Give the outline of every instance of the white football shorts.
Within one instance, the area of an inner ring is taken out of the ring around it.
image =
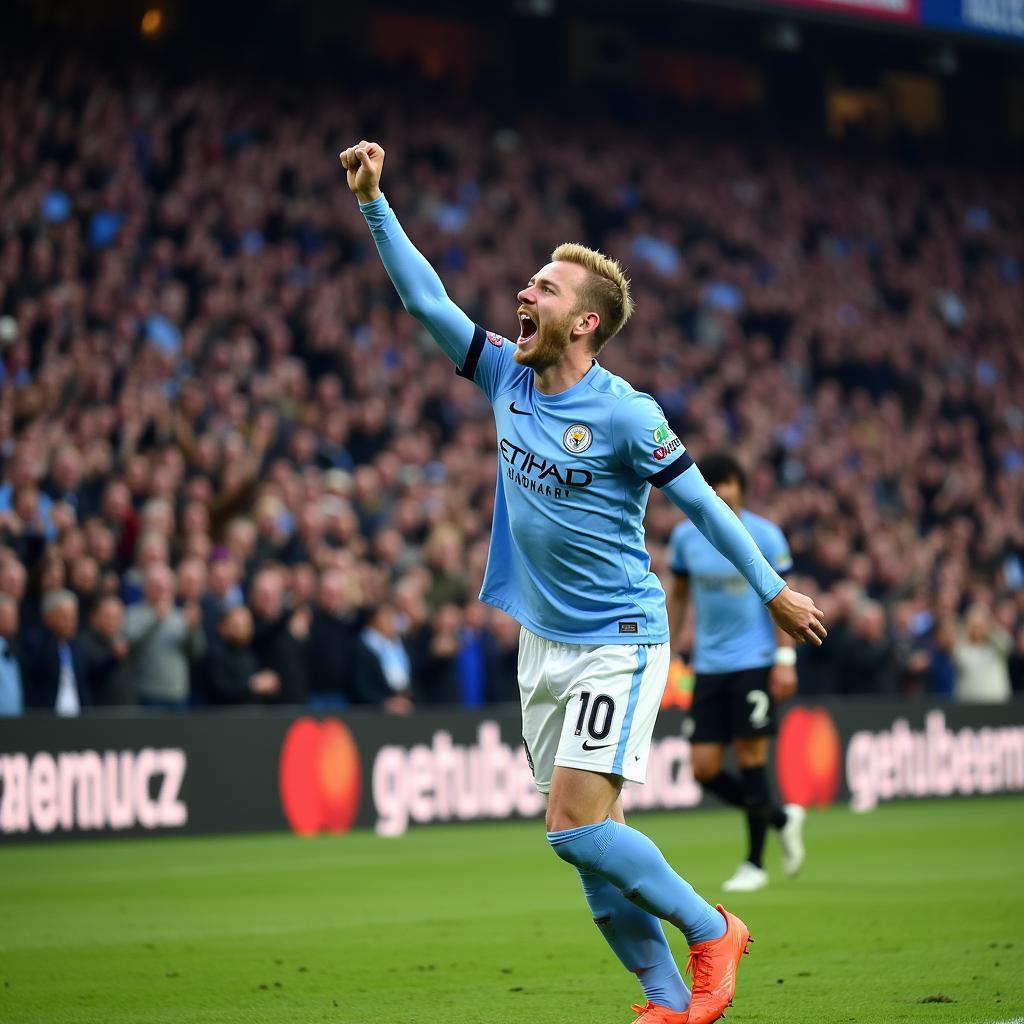
[[[549,641],[521,628],[518,659],[518,675],[522,702],[523,738],[538,791],[548,794],[555,765],[621,776],[630,782],[644,783],[653,729],[667,680],[670,660],[669,644],[641,645],[578,645]]]

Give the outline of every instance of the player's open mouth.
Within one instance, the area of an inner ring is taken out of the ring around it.
[[[520,344],[529,341],[537,332],[538,328],[536,323],[529,314],[520,311],[519,316],[521,324],[521,332],[516,344]]]

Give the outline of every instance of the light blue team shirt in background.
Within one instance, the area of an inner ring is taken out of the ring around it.
[[[675,527],[670,539],[670,566],[673,572],[688,576],[695,617],[694,668],[697,673],[725,673],[773,665],[777,643],[774,623],[758,596],[730,562],[705,539],[692,523],[684,522]],[[792,558],[782,530],[770,521],[744,509],[739,518],[762,552],[778,573],[787,573],[792,567]]]
[[[360,207],[369,225],[381,258],[407,310],[421,321],[463,377],[473,380],[491,402],[497,427],[499,469],[489,555],[480,599],[505,611],[536,635],[553,641],[578,644],[655,644],[669,641],[664,592],[651,567],[644,541],[643,519],[651,485],[658,486],[726,551],[766,602],[785,586],[727,507],[706,484],[655,401],[594,362],[581,381],[564,392],[549,396],[536,391],[534,370],[515,362],[515,344],[474,324],[448,297],[434,270],[408,239],[383,196]]]

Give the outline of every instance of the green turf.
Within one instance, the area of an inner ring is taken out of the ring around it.
[[[573,872],[548,851],[538,823],[430,828],[390,841],[366,833],[307,841],[283,835],[236,838],[108,841],[0,849],[0,1020],[4,1024],[246,1022],[386,1022],[392,1024],[625,1023],[640,987],[617,966],[589,919]],[[765,891],[730,900],[756,936],[753,955],[744,960],[731,1024],[926,1021],[944,1024],[1011,1020],[1024,1012],[1024,799],[893,805],[861,817],[839,809],[809,818],[809,862],[798,882],[781,880],[774,848],[767,863],[776,881]],[[739,859],[740,818],[732,813],[708,812],[633,818],[708,898],[721,898],[717,886]]]

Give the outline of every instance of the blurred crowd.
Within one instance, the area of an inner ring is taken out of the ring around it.
[[[1012,169],[919,165],[679,133],[655,116],[627,122],[587,110],[527,109],[499,116],[464,93],[378,89],[357,97],[334,89],[199,79],[177,87],[146,71],[117,78],[79,63],[25,63],[0,77],[0,655],[0,711],[37,707],[71,715],[87,705],[361,704],[405,714],[422,705],[516,700],[517,624],[478,602],[497,470],[490,407],[400,307],[337,165],[338,149],[367,136],[386,145],[384,188],[405,227],[470,316],[490,329],[516,335],[515,294],[561,240],[583,240],[621,258],[631,274],[638,312],[601,362],[656,397],[695,458],[715,447],[734,450],[749,470],[748,506],[781,524],[795,553],[793,581],[825,609],[830,641],[799,659],[804,692],[926,695],[994,702],[1024,688],[1024,195]],[[655,569],[666,576],[665,543],[680,513],[654,492],[646,528]]]

